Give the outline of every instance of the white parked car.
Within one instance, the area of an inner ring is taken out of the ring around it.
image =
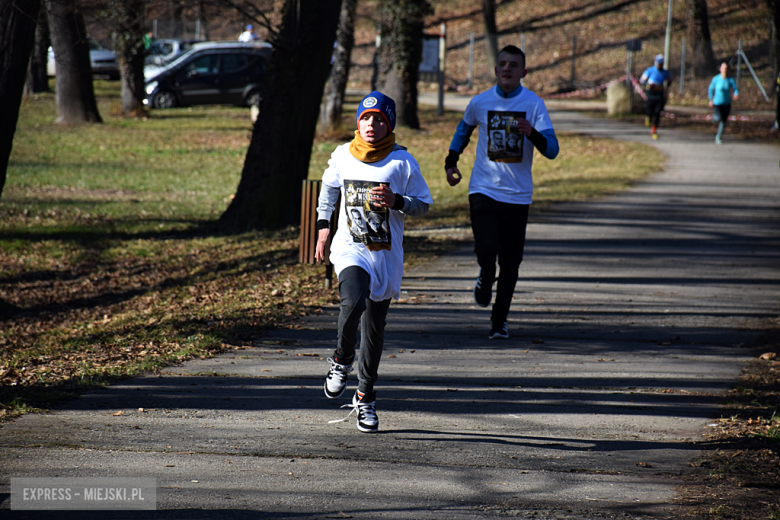
[[[191,47],[195,43],[199,42],[199,40],[160,39],[156,39],[152,43],[150,47],[146,50],[145,65],[153,65],[161,67],[170,62]]]
[[[101,46],[100,44],[89,38],[90,58],[93,75],[98,76],[107,76],[111,79],[119,79],[120,75],[118,63],[115,54]],[[48,51],[47,72],[48,76],[56,76],[56,63],[54,53],[51,46]]]

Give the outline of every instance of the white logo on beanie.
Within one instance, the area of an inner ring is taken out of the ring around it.
[[[363,106],[366,108],[371,108],[377,105],[378,101],[375,97],[367,97],[363,102]]]

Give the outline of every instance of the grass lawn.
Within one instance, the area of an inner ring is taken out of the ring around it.
[[[119,114],[119,82],[97,81],[96,89],[103,125],[55,126],[54,95],[47,94],[26,100],[22,107],[0,212],[0,419],[47,406],[82,389],[199,356],[209,356],[228,346],[261,342],[264,327],[295,326],[294,318],[336,302],[336,292],[323,288],[324,268],[297,264],[297,229],[225,235],[212,225],[226,207],[237,186],[251,131],[248,109],[232,107],[193,107],[151,112],[145,119],[124,119]],[[545,202],[587,199],[618,190],[662,167],[663,156],[652,147],[573,135],[560,135],[561,155],[554,162],[538,157],[535,164],[536,200]],[[460,117],[456,112],[437,117],[433,108],[421,110],[423,130],[398,129],[398,141],[416,155],[436,201],[428,217],[409,220],[412,227],[467,226],[467,181],[453,189],[446,185],[442,165],[451,136]],[[410,262],[420,262],[453,246],[452,239],[414,238],[405,243]],[[314,142],[310,178],[319,178],[334,147],[351,138],[351,130]],[[357,99],[349,99],[344,122],[351,129]],[[466,172],[476,148],[472,143],[461,162]]]

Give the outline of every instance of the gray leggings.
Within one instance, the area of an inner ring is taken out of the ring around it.
[[[340,310],[338,322],[338,346],[333,356],[341,363],[350,365],[355,355],[358,323],[361,329],[361,343],[358,370],[359,390],[364,393],[371,393],[378,378],[378,369],[383,349],[386,318],[391,299],[375,302],[369,298],[370,275],[363,269],[356,266],[349,266],[339,273]]]

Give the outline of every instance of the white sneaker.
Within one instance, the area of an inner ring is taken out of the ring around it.
[[[376,392],[367,395],[357,391],[353,398],[352,405],[358,409],[357,427],[361,432],[370,433],[374,433],[378,431],[378,418],[376,412]]]
[[[343,418],[329,421],[330,424],[345,421],[357,410],[357,427],[361,432],[368,433],[376,433],[378,430],[378,418],[376,412],[376,392],[367,395],[363,394],[359,391],[356,391],[351,403],[343,405],[342,408],[352,408],[347,416]]]
[[[351,365],[344,365],[337,363],[333,358],[328,358],[327,361],[331,363],[331,367],[328,372],[324,385],[324,389],[326,396],[330,399],[335,399],[341,396],[346,388],[348,375],[353,370]]]

